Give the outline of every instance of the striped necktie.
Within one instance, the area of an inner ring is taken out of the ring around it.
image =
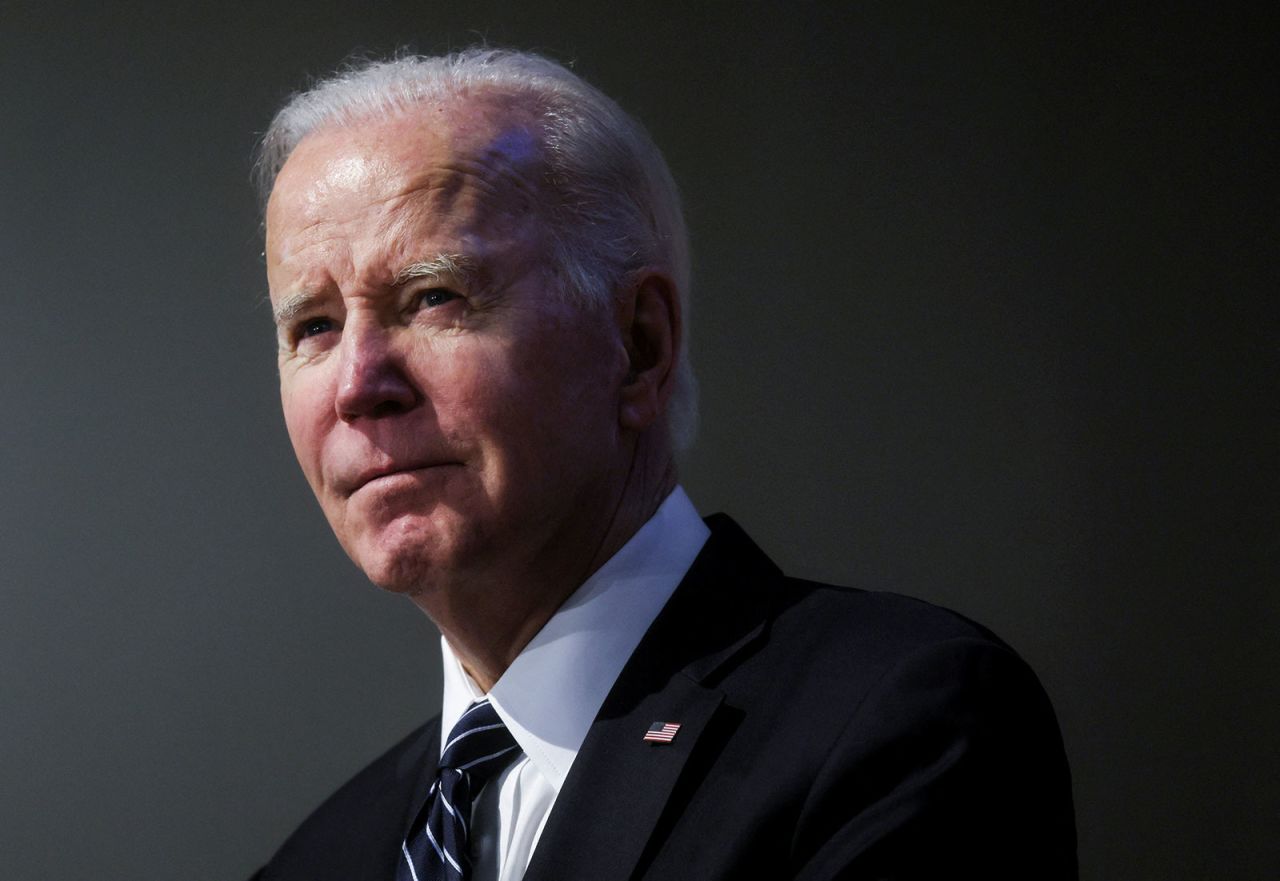
[[[468,832],[473,797],[490,777],[495,776],[519,754],[519,748],[487,698],[471,705],[452,729],[440,760],[438,777],[429,790],[426,800],[404,842],[395,881],[456,881],[469,878]]]

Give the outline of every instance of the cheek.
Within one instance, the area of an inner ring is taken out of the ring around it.
[[[587,458],[608,449],[617,421],[607,357],[600,346],[588,346],[570,336],[560,336],[524,350],[478,378],[477,386],[502,391],[485,402],[496,434],[500,433],[514,448],[511,453],[518,458],[542,457],[546,466],[572,469],[575,458],[582,467],[589,467]]]
[[[422,378],[427,404],[433,411],[432,418],[445,441],[458,450],[492,443],[506,434],[508,424],[516,420],[524,406],[517,388],[519,377],[514,374],[499,348],[474,346],[457,357],[437,358],[430,373]]]
[[[322,389],[315,385],[286,380],[281,383],[282,410],[286,427],[297,458],[306,476],[314,483],[318,468],[327,414],[332,412]]]

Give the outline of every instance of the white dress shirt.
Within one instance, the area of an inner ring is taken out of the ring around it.
[[[474,804],[472,831],[473,878],[477,881],[517,881],[523,876],[552,807],[591,724],[627,660],[696,557],[710,533],[683,490],[677,487],[639,531],[574,593],[532,639],[489,692],[489,699],[523,751],[523,755],[481,791]],[[444,676],[441,745],[468,705],[483,696],[442,637]]]

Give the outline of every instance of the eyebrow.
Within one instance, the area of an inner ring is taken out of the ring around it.
[[[277,326],[283,326],[289,323],[298,315],[312,308],[321,298],[315,294],[304,292],[285,297],[273,310],[273,318]]]
[[[393,281],[394,286],[400,286],[412,280],[451,278],[463,282],[475,281],[477,269],[474,261],[465,255],[442,253],[404,267],[396,275]]]
[[[479,273],[475,261],[465,255],[441,253],[407,265],[398,271],[391,282],[393,286],[398,287],[411,281],[423,279],[432,280],[454,279],[462,283],[476,283]],[[288,324],[295,318],[313,308],[324,299],[323,295],[304,291],[284,297],[273,311],[273,318],[276,324],[282,326]]]

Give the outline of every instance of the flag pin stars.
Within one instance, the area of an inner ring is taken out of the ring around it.
[[[648,729],[643,738],[644,742],[657,743],[668,743],[672,742],[681,727],[680,723],[668,722],[654,722]]]

